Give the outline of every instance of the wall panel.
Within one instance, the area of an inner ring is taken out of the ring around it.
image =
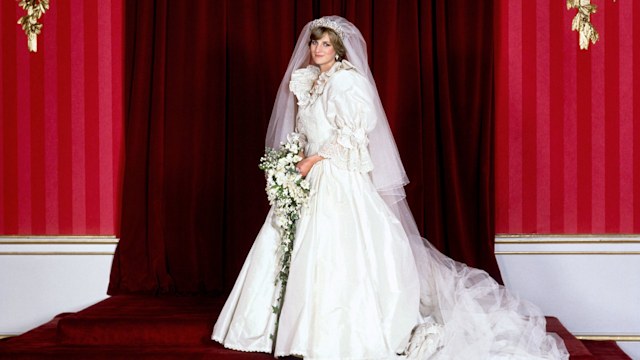
[[[529,3],[525,2],[501,0],[498,4],[496,118],[496,227],[498,233],[569,234],[574,233],[640,233],[640,100],[640,80],[640,27],[632,19],[640,17],[640,5],[631,1],[615,2],[607,0],[595,0],[599,10],[591,19],[600,34],[600,40],[586,51],[578,48],[578,34],[569,29],[576,10],[567,10],[564,1],[546,0]]]
[[[0,337],[19,334],[47,322],[57,315],[64,312],[74,312],[107,298],[106,292],[111,264],[118,239],[111,236],[93,237],[84,236],[70,237],[50,237],[0,236],[0,327]]]
[[[123,4],[122,0],[99,2],[93,6],[83,0],[51,1],[51,7],[40,20],[43,25],[42,33],[38,38],[38,53],[28,53],[26,36],[16,21],[25,13],[14,0],[0,2],[0,125],[0,235],[112,235],[118,233],[118,223],[123,134]]]
[[[566,10],[566,1],[546,0],[531,2],[500,0],[496,2],[496,129],[495,154],[496,188],[496,255],[506,286],[541,307],[545,314],[557,316],[570,331],[586,338],[616,339],[632,358],[640,358],[640,335],[637,286],[639,270],[640,238],[636,235],[619,235],[640,233],[640,21],[640,4],[633,1],[590,0],[599,6],[592,20],[601,38],[587,50],[579,50],[577,33],[571,30],[571,22],[577,10]]]
[[[634,359],[640,359],[640,313],[638,309],[640,290],[637,285],[640,281],[640,236],[636,235],[501,235],[496,238],[495,252],[505,285],[512,291],[540,307],[545,315],[557,317],[576,337],[588,339],[615,340]]]

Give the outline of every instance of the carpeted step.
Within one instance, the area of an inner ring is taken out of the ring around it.
[[[62,314],[46,324],[17,337],[0,341],[0,359],[195,359],[266,360],[272,358],[271,354],[239,352],[227,349],[209,339],[213,324],[226,298],[187,297],[116,296],[74,314]],[[547,318],[547,331],[556,333],[564,340],[573,360],[599,359],[606,360],[626,360],[630,358],[613,342],[581,342],[573,337],[556,318]]]
[[[136,345],[107,345],[103,344],[85,345],[76,345],[62,344],[57,341],[56,330],[58,323],[65,315],[62,315],[45,324],[18,337],[0,340],[0,360],[24,360],[28,359],[47,360],[112,360],[116,359],[157,360],[192,359],[256,360],[268,360],[273,358],[270,354],[258,353],[247,353],[230,350],[213,341],[196,345],[182,346]],[[282,360],[294,360],[292,357]]]
[[[558,334],[563,340],[566,346],[569,351],[571,360],[586,359],[611,360],[633,360],[613,341],[581,341],[574,337],[561,323],[557,318],[551,317],[547,317],[547,331]]]
[[[78,313],[66,316],[59,320],[57,330],[58,339],[61,344],[70,345],[163,345],[180,346],[201,344],[210,342],[211,332],[217,315],[222,305],[220,298],[181,297],[117,296],[108,299]]]
[[[547,332],[554,333],[561,337],[563,340],[567,349],[571,355],[570,360],[588,360],[597,359],[582,342],[573,336],[562,324],[556,317],[547,317]]]
[[[633,360],[629,356],[625,354],[615,341],[589,341],[583,340],[582,342],[597,359],[602,360]]]
[[[178,345],[182,346],[200,344],[208,341],[214,323],[213,319],[193,318],[175,318],[160,316],[153,318],[121,318],[117,317],[107,318],[86,318],[71,316],[60,320],[58,327],[58,339],[62,344],[89,345],[99,344],[110,345]]]

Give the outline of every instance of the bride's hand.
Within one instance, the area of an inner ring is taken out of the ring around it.
[[[297,163],[296,167],[300,173],[305,178],[315,164],[317,162],[324,159],[322,156],[318,155],[314,155],[306,158]]]

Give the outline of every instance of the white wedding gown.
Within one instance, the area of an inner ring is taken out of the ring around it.
[[[562,343],[545,334],[543,320],[531,313],[530,305],[516,300],[483,272],[454,262],[440,254],[441,258],[425,254],[424,263],[416,262],[408,237],[401,223],[376,191],[368,173],[373,168],[367,146],[367,133],[376,125],[370,120],[371,94],[366,80],[345,60],[323,73],[313,66],[293,72],[290,87],[298,99],[297,131],[306,138],[305,155],[321,154],[326,159],[316,163],[307,177],[311,185],[310,199],[298,222],[289,276],[275,344],[275,356],[296,355],[309,359],[383,359],[406,358],[400,355],[411,345],[410,359],[563,359],[568,357]],[[279,237],[270,211],[214,327],[212,338],[229,348],[244,351],[272,353],[276,316],[272,311],[280,291],[274,284],[279,268],[277,249]],[[418,271],[429,271],[429,282],[421,284]]]

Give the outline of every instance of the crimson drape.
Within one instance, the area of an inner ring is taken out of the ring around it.
[[[205,293],[229,290],[266,215],[268,206],[264,192],[264,179],[256,165],[263,152],[264,136],[276,91],[300,30],[308,21],[323,15],[342,15],[358,26],[369,45],[370,63],[411,183],[407,188],[409,203],[425,236],[440,249],[453,258],[484,269],[499,280],[499,272],[493,254],[493,75],[493,15],[491,2],[474,2],[458,0],[390,1],[380,2],[351,0],[335,1],[305,0],[273,1],[246,0],[210,1],[127,1],[125,78],[126,148],[121,234],[112,269],[109,293]]]

